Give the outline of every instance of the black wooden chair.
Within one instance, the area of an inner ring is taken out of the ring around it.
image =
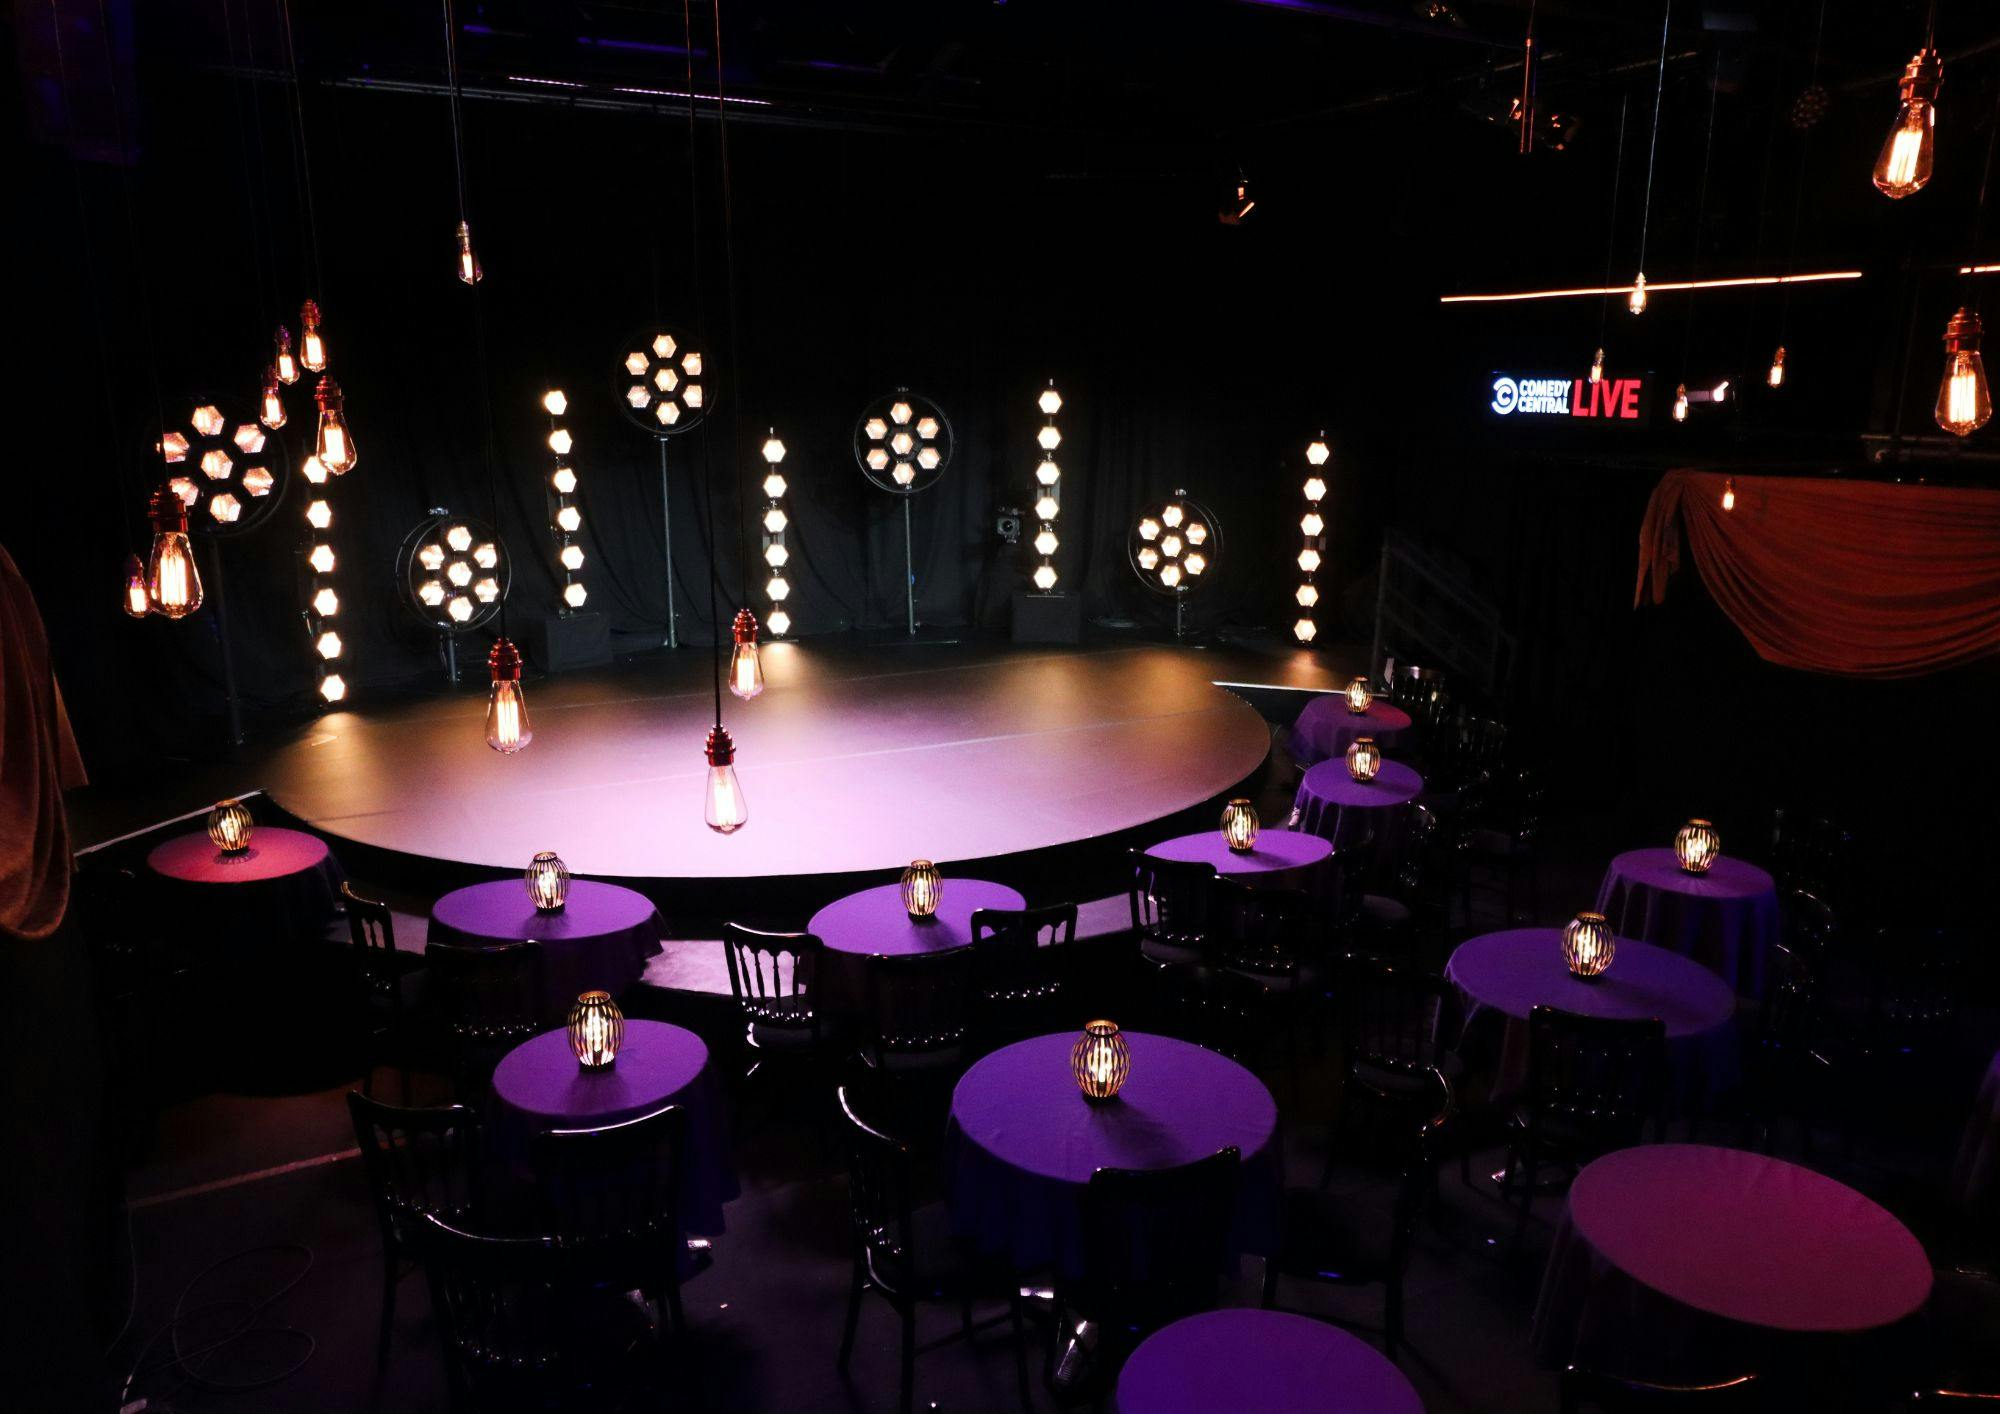
[[[670,1104],[643,1116],[597,1128],[538,1131],[530,1137],[530,1161],[548,1230],[565,1242],[599,1242],[625,1259],[611,1278],[617,1290],[638,1290],[657,1303],[675,1333],[685,1331],[681,1281],[706,1267],[710,1249],[706,1242],[689,1243],[682,1227],[680,1203],[687,1129],[686,1108]]]
[[[1501,1192],[1509,1197],[1519,1183],[1520,1207],[1512,1244],[1517,1251],[1524,1237],[1543,1162],[1553,1160],[1566,1166],[1571,1176],[1587,1160],[1639,1142],[1647,1120],[1659,1121],[1664,1060],[1664,1024],[1659,1018],[1599,1018],[1539,1005],[1530,1011],[1528,1089],[1508,1120],[1508,1151]]]
[[[1405,1123],[1395,1134],[1391,1162],[1397,1175],[1394,1201],[1386,1223],[1366,1221],[1348,1196],[1330,1197],[1322,1186],[1287,1188],[1281,1204],[1281,1249],[1266,1265],[1261,1299],[1266,1307],[1274,1305],[1280,1277],[1347,1286],[1380,1284],[1384,1289],[1383,1348],[1393,1359],[1403,1339],[1404,1284],[1420,1216],[1434,1191],[1436,1166],[1456,1111],[1452,1088],[1442,1073],[1433,1067],[1422,1074],[1422,1091],[1400,1097],[1396,1112]]]
[[[1393,852],[1377,861],[1377,869],[1362,894],[1355,920],[1355,943],[1360,949],[1385,957],[1414,961],[1417,945],[1442,940],[1449,908],[1448,886],[1449,844],[1437,812],[1419,800],[1405,806]]]
[[[107,1111],[121,1144],[137,1151],[153,1127],[162,1095],[173,1087],[162,1061],[179,1054],[188,1035],[190,974],[170,931],[163,931],[156,910],[148,910],[134,871],[93,862],[78,869],[71,908],[90,958],[98,1018],[97,1036],[104,1055]]]
[[[1496,776],[1489,787],[1469,799],[1460,819],[1457,838],[1460,855],[1462,906],[1466,920],[1471,920],[1474,892],[1483,889],[1500,894],[1505,922],[1511,925],[1518,916],[1517,899],[1524,890],[1531,917],[1539,915],[1539,844],[1545,796],[1542,788],[1528,769],[1519,769]]]
[[[1197,990],[1200,1018],[1198,1040],[1246,1064],[1257,1064],[1280,1039],[1291,1045],[1294,1062],[1298,1030],[1307,1012],[1326,994],[1328,960],[1317,900],[1302,890],[1251,886],[1237,879],[1217,878],[1213,892],[1214,967],[1202,979]]]
[[[941,1143],[951,1090],[966,1063],[973,959],[971,948],[956,948],[936,952],[896,956],[872,956],[866,960],[867,1011],[855,1055],[861,1066],[857,1081],[867,1086],[867,1108],[928,1153]]]
[[[917,1309],[923,1300],[949,1300],[958,1303],[964,1333],[972,1334],[968,1271],[942,1201],[917,1206],[914,1197],[913,1159],[908,1145],[860,1116],[846,1086],[837,1090],[847,1162],[851,1280],[837,1367],[844,1377],[849,1371],[864,1295],[873,1292],[896,1310],[901,1330],[899,1408],[906,1414],[913,1408]],[[1015,1288],[1011,1300],[1022,1398],[1028,1400],[1028,1381],[1020,1295]]]
[[[1095,1376],[1109,1386],[1123,1360],[1144,1336],[1179,1318],[1212,1308],[1217,1298],[1241,1176],[1240,1153],[1233,1145],[1192,1163],[1157,1169],[1098,1169],[1085,1189],[1082,1229],[1083,1263],[1080,1278],[1058,1282],[1055,1333],[1045,1362],[1045,1378],[1053,1387],[1056,1355],[1084,1320],[1096,1325]]]
[[[1582,1414],[1589,1409],[1605,1414],[1705,1414],[1709,1411],[1752,1410],[1766,1408],[1763,1386],[1755,1374],[1747,1373],[1715,1381],[1677,1385],[1652,1382],[1571,1366],[1562,1373],[1560,1389],[1560,1414]]]
[[[1077,920],[1076,904],[1066,903],[1020,910],[980,909],[970,917],[973,960],[973,1025],[978,1038],[987,1045],[999,1045],[1071,1023],[1065,1009],[1072,982],[1070,945]]]
[[[408,1105],[410,1097],[410,1051],[414,1041],[413,1023],[427,978],[423,969],[405,967],[396,947],[393,915],[386,903],[361,896],[344,880],[341,891],[351,942],[351,955],[361,1003],[363,1031],[363,1093],[372,1097],[375,1066],[386,1056],[399,1068],[401,1100]]]
[[[722,929],[732,991],[741,1014],[745,1043],[751,1058],[745,1077],[755,1076],[768,1058],[818,1058],[828,1040],[815,986],[817,969],[824,948],[820,939],[810,933],[770,932],[728,923]]]
[[[476,1112],[462,1105],[416,1108],[390,1106],[354,1091],[346,1097],[380,1227],[383,1258],[383,1278],[377,1366],[386,1365],[392,1333],[395,1298],[400,1280],[420,1257],[416,1229],[419,1220],[429,1214],[459,1225],[478,1220],[482,1213],[482,1131]]]
[[[551,1235],[496,1235],[425,1214],[416,1225],[416,1241],[427,1275],[444,1355],[451,1409],[458,1411],[579,1409],[637,1407],[629,1402],[641,1394],[650,1407],[658,1407],[660,1330],[646,1308],[630,1300],[615,1284],[629,1257],[614,1244],[563,1240]]]
[[[1431,1074],[1436,1071],[1455,1091],[1464,1067],[1448,1043],[1458,1032],[1457,993],[1445,979],[1415,967],[1362,954],[1347,956],[1338,972],[1334,990],[1338,1007],[1344,1071],[1339,1107],[1329,1128],[1332,1134],[1350,1134],[1360,1120],[1372,1138],[1383,1126],[1395,1142],[1391,1151],[1401,1153],[1401,1136],[1436,1112]],[[1322,1187],[1330,1179],[1335,1152],[1331,1142]]]
[[[1127,892],[1131,919],[1142,959],[1160,971],[1198,971],[1213,963],[1210,924],[1212,887],[1217,876],[1215,868],[1207,863],[1161,860],[1135,849],[1129,851],[1133,869]]]
[[[483,1099],[490,1089],[493,1069],[508,1051],[546,1029],[544,1013],[543,953],[540,943],[532,940],[493,945],[428,944],[425,953],[437,1021],[442,1031],[456,1098],[473,1104]]]
[[[1954,1077],[1960,1048],[1958,1030],[1969,958],[1966,940],[1950,929],[1883,929],[1876,933],[1864,962],[1860,1015],[1837,1017],[1823,982],[1820,998],[1820,1027],[1810,1051],[1819,1068],[1818,1082],[1841,1092],[1844,1138],[1850,1149],[1863,1122],[1890,1127],[1954,1123],[1962,1100],[1954,1095]]]
[[[1773,810],[1767,853],[1768,868],[1782,889],[1799,889],[1827,899],[1850,900],[1858,850],[1852,833],[1836,822],[1795,807],[1781,807]]]

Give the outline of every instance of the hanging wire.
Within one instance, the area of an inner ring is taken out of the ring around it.
[[[245,232],[250,249],[256,317],[261,323],[270,321],[275,302],[266,259],[267,242],[261,200],[261,186],[251,162],[249,129],[251,124],[244,111],[244,82],[236,38],[236,27],[231,0],[218,0],[230,74],[230,89],[246,213]],[[246,12],[244,24],[246,42],[250,26]]]
[[[1971,273],[1974,266],[1980,263],[1986,206],[1995,160],[1996,148],[2000,148],[2000,101],[1996,101],[1988,145],[1974,212],[1971,242],[1964,265],[1965,273],[1961,276],[1966,292],[1966,301],[1976,315],[1979,311],[1980,280]]]
[[[1690,282],[1698,282],[1702,263],[1702,241],[1705,225],[1705,211],[1709,182],[1721,59],[1719,50],[1715,57],[1711,78],[1711,95],[1705,136],[1690,275]],[[1688,293],[1680,376],[1684,382],[1691,349],[1698,291],[1691,289]]]
[[[733,208],[720,0],[711,4],[716,82],[716,104],[722,204],[725,287],[731,343],[728,351],[730,424],[730,472],[734,490],[739,560],[738,571],[738,607],[747,604],[750,555],[743,489],[744,478],[741,439],[742,418],[747,405],[741,377],[740,334],[733,234]]]
[[[301,239],[304,268],[311,278],[312,293],[323,300],[326,294],[321,265],[320,243],[303,100],[303,91],[296,51],[290,0],[279,0],[279,11],[292,93],[295,197],[302,215]]]
[[[458,214],[460,222],[469,222],[464,157],[463,134],[459,72],[456,54],[456,28],[453,13],[452,0],[442,0],[448,85],[448,104],[451,120]]]
[[[1655,106],[1653,115],[1642,217],[1641,238],[1638,267],[1640,271],[1644,270],[1650,219],[1650,203],[1653,187],[1664,85],[1664,75],[1671,18],[1672,0],[1665,0],[1656,84]]]
[[[1794,206],[1785,266],[1786,276],[1794,274],[1798,235],[1801,223],[1807,171],[1812,144],[1812,129],[1808,128],[1802,135]],[[1820,66],[1826,4],[1820,0],[1814,33],[1808,87],[1816,85]],[[1789,279],[1780,289],[1779,345],[1784,346],[1788,322],[1790,284]]]
[[[1626,133],[1629,95],[1621,95],[1620,112],[1607,236],[1607,250],[1603,285],[1607,292],[1600,298],[1600,325],[1597,346],[1602,348],[1607,330],[1607,322],[1616,238],[1616,226],[1622,176],[1622,156]]]
[[[705,353],[709,352],[702,288],[698,210],[698,180],[691,5],[689,0],[682,0],[689,145],[690,228],[692,249],[691,274],[694,290],[697,338]],[[717,607],[717,584],[718,574],[713,496],[713,479],[708,428],[701,428],[703,504],[709,547],[710,568],[707,578],[707,594],[711,628],[711,662],[715,728],[722,728],[722,626]]]

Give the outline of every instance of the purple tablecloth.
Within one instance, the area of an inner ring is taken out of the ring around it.
[[[627,1018],[621,1052],[610,1069],[583,1070],[571,1051],[566,1028],[544,1033],[514,1048],[498,1063],[493,1076],[495,1142],[502,1153],[517,1160],[525,1154],[527,1134],[538,1130],[596,1128],[632,1119],[674,1102],[687,1107],[688,1121],[681,1188],[682,1220],[689,1232],[712,1235],[724,1231],[723,1204],[737,1196],[738,1183],[730,1161],[716,1084],[705,1044],[693,1032],[661,1022]]]
[[[1291,757],[1303,769],[1322,761],[1343,758],[1348,747],[1357,737],[1371,736],[1385,752],[1411,724],[1411,718],[1401,708],[1377,698],[1363,715],[1349,712],[1343,692],[1316,697],[1303,708],[1292,729],[1288,745]]]
[[[1332,841],[1312,833],[1282,829],[1260,830],[1254,849],[1242,854],[1229,849],[1219,828],[1172,838],[1150,847],[1146,852],[1149,857],[1172,861],[1209,863],[1222,875],[1233,877],[1248,885],[1284,888],[1306,888],[1315,868],[1331,854]]]
[[[1901,1321],[1928,1299],[1933,1273],[1923,1248],[1904,1226],[1872,1200],[1816,1172],[1765,1155],[1701,1145],[1672,1144],[1621,1150],[1587,1165],[1573,1182],[1534,1313],[1536,1354],[1547,1364],[1581,1363],[1646,1378],[1698,1378],[1758,1366],[1775,1334],[1859,1333]]]
[[[527,940],[539,940],[543,949],[544,999],[551,1017],[565,1015],[579,992],[599,988],[617,996],[640,977],[646,959],[659,952],[663,925],[651,901],[632,890],[612,884],[571,879],[565,908],[548,914],[536,911],[521,880],[499,880],[458,889],[438,898],[431,910],[429,941],[460,945],[488,945]]]
[[[867,1008],[867,959],[871,956],[903,956],[956,949],[970,945],[972,912],[982,909],[1022,909],[1026,902],[1016,890],[989,881],[945,876],[937,913],[927,924],[913,921],[903,907],[899,884],[882,885],[844,896],[814,913],[807,929],[825,943],[826,951],[819,961],[816,984],[821,1015],[836,1025],[856,1024]]]
[[[189,937],[208,937],[229,945],[254,945],[280,939],[310,942],[322,939],[335,912],[344,873],[323,839],[310,834],[274,826],[256,825],[247,851],[232,855],[218,851],[204,831],[177,836],[158,845],[147,855],[148,868],[164,887],[190,899]]]
[[[1706,874],[1692,875],[1681,869],[1672,848],[1650,848],[1623,852],[1611,862],[1598,893],[1596,910],[1606,915],[1616,936],[1637,938],[1692,957],[1719,975],[1745,997],[1762,997],[1767,951],[1779,938],[1779,911],[1774,882],[1766,870],[1727,855],[1718,859]]]
[[[1739,1055],[1734,1031],[1735,993],[1718,976],[1690,959],[1636,940],[1618,939],[1612,968],[1593,982],[1572,977],[1562,957],[1560,928],[1524,928],[1491,933],[1469,939],[1452,953],[1444,972],[1461,995],[1464,1024],[1460,1055],[1501,1094],[1525,1084],[1528,1058],[1528,1018],[1535,1005],[1548,1005],[1584,1015],[1630,1019],[1657,1017],[1665,1023],[1668,1061],[1678,1094],[1684,1097],[1735,1083]]]
[[[1305,772],[1295,798],[1293,828],[1324,837],[1342,847],[1372,830],[1379,845],[1394,830],[1394,809],[1415,799],[1424,789],[1422,777],[1410,766],[1384,759],[1374,780],[1362,783],[1349,776],[1344,759],[1324,761]]]
[[[1127,1360],[1115,1389],[1116,1414],[1409,1414],[1424,1414],[1421,1400],[1402,1372],[1386,1357],[1364,1341],[1321,1320],[1285,1312],[1237,1308],[1207,1312],[1174,1322],[1145,1339]]]
[[[1234,1247],[1253,1252],[1271,1252],[1276,1238],[1276,1204],[1282,1181],[1276,1105],[1266,1087],[1244,1067],[1212,1051],[1171,1038],[1128,1031],[1131,1071],[1116,1101],[1096,1106],[1081,1098],[1069,1068],[1074,1033],[1037,1037],[1005,1047],[980,1060],[960,1079],[952,1099],[946,1146],[946,1181],[954,1232],[981,1251],[1010,1259],[1022,1271],[1057,1262],[1066,1273],[1077,1275],[1082,1261],[1082,1211],[1085,1186],[1098,1167],[1157,1168],[1187,1163],[1234,1144],[1243,1162]]]
[[[1961,1138],[1952,1172],[1951,1191],[1957,1202],[1970,1212],[2000,1216],[2000,1051],[1996,1053],[1987,1070]]]

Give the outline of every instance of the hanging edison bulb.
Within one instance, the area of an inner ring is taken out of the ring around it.
[[[127,554],[124,576],[124,589],[121,607],[127,615],[134,618],[145,618],[151,610],[144,566],[136,554]]]
[[[1636,315],[1642,314],[1647,307],[1648,300],[1645,276],[1642,271],[1636,274],[1634,282],[1628,295],[1628,309],[1631,314]]]
[[[473,246],[468,221],[460,220],[457,226],[456,238],[457,252],[457,278],[469,286],[477,283],[483,278],[483,270]]]
[[[1907,65],[1899,85],[1899,105],[1896,118],[1880,152],[1872,173],[1874,185],[1890,199],[1902,199],[1922,189],[1931,180],[1935,150],[1935,101],[1941,84],[1942,64],[1937,51],[1927,48],[1920,50]]]
[[[315,397],[320,412],[314,455],[326,471],[336,476],[343,475],[354,466],[356,459],[355,449],[344,413],[344,399],[338,384],[328,375],[319,380]]]
[[[281,394],[280,379],[275,366],[266,368],[260,400],[259,422],[267,429],[275,431],[286,425],[287,417]]]
[[[300,365],[294,352],[292,335],[288,327],[281,324],[276,328],[274,354],[272,367],[279,382],[288,385],[296,383],[300,375]]]
[[[327,361],[327,349],[320,326],[321,320],[321,311],[315,300],[307,299],[301,307],[301,333],[299,362],[307,371],[320,372],[325,368]]]
[[[1589,369],[1588,380],[1591,384],[1597,384],[1602,381],[1605,361],[1605,350],[1601,346],[1596,350]]]
[[[513,754],[527,747],[532,741],[532,730],[520,683],[522,661],[518,648],[505,636],[496,639],[489,656],[491,685],[485,723],[485,738],[489,747],[502,754]]]
[[[1785,374],[1786,351],[1784,345],[1779,345],[1774,352],[1773,358],[1767,373],[1767,385],[1774,389],[1782,386]]]
[[[1979,315],[1963,307],[1950,320],[1945,335],[1946,365],[1934,412],[1938,426],[1958,437],[1970,436],[1993,417],[1990,390],[1980,348],[1983,330]]]
[[[1725,512],[1733,511],[1736,504],[1736,493],[1733,483],[1733,478],[1725,478],[1725,483],[1720,499],[1720,507]]]
[[[187,530],[186,504],[170,489],[162,488],[153,493],[148,511],[155,530],[145,578],[151,611],[173,620],[183,618],[199,609],[204,595]]]
[[[729,666],[728,687],[733,696],[749,701],[762,693],[765,685],[758,644],[758,622],[754,614],[746,607],[738,610],[732,624],[733,649]]]
[[[1672,417],[1677,422],[1684,422],[1688,416],[1689,406],[1689,395],[1685,384],[1677,385],[1672,411]]]
[[[704,819],[709,828],[724,836],[733,833],[748,822],[747,804],[733,767],[735,748],[727,728],[718,725],[710,729],[705,746],[705,753],[709,766],[705,786]]]

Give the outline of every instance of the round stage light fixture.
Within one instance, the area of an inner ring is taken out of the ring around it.
[[[906,612],[908,632],[915,635],[915,578],[910,499],[941,479],[956,454],[956,439],[951,421],[940,405],[926,396],[900,388],[867,402],[856,421],[852,441],[855,458],[864,475],[876,487],[902,499],[906,558]]]
[[[1176,636],[1185,635],[1185,600],[1212,580],[1222,555],[1223,541],[1220,521],[1202,504],[1178,489],[1164,502],[1143,507],[1135,518],[1127,536],[1128,559],[1140,582],[1153,592],[1173,597]]]
[[[498,614],[501,602],[511,590],[512,564],[506,545],[486,522],[436,508],[403,539],[395,560],[397,591],[408,609],[429,628],[449,637],[481,628]]]
[[[179,413],[153,447],[166,469],[167,484],[185,507],[191,533],[222,537],[241,536],[264,526],[285,494],[289,460],[282,442],[253,417],[239,416],[228,401],[198,394],[186,397],[169,413]]]
[[[681,335],[656,324],[633,331],[619,347],[613,385],[621,407],[630,421],[657,437],[666,439],[691,430],[701,423],[714,398],[714,388],[705,373],[705,354]]]

